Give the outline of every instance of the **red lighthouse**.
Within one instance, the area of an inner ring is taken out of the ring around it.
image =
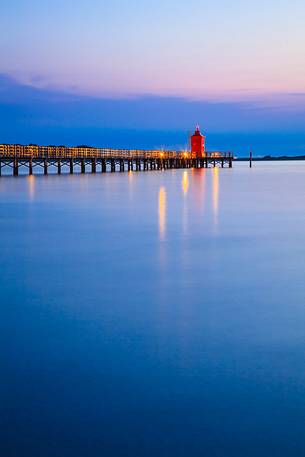
[[[191,137],[191,152],[196,155],[196,158],[200,158],[205,156],[205,138],[201,133],[198,125],[197,125],[194,133]]]

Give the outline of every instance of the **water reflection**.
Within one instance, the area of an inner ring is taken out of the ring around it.
[[[28,191],[30,199],[31,200],[33,200],[35,195],[35,176],[33,175],[31,175],[27,177],[28,183]]]
[[[206,170],[204,169],[192,169],[192,181],[194,185],[194,199],[199,210],[203,210],[205,203],[205,197],[206,175]]]
[[[182,183],[182,187],[184,195],[186,195],[188,193],[189,183],[188,172],[186,171],[183,172]]]
[[[217,226],[218,224],[219,201],[219,170],[218,166],[213,168],[212,181],[212,199],[213,207],[214,221],[214,225]]]
[[[83,192],[83,176],[36,176],[34,198],[30,203],[28,178],[0,178],[1,276],[1,345],[9,349],[2,359],[2,380],[11,399],[17,391],[18,397],[10,410],[8,402],[3,402],[7,436],[16,438],[4,456],[36,456],[38,446],[42,457],[58,456],[64,447],[69,457],[84,457],[91,441],[95,456],[118,457],[127,444],[129,455],[177,456],[298,457],[304,454],[305,395],[304,390],[305,291],[304,286],[305,252],[304,237],[305,191],[304,168],[301,163],[259,162],[252,171],[243,162],[237,162],[232,170],[188,170],[189,190],[184,194],[182,183],[184,170],[133,174],[133,202],[126,199],[129,183],[126,174],[88,175],[88,191]],[[181,218],[184,204],[187,211],[188,235],[183,238]],[[173,418],[166,439],[159,439],[170,426],[167,411],[179,412],[179,419]],[[51,454],[48,448],[60,428],[60,435]],[[217,235],[211,240],[214,227],[214,211],[218,218]],[[228,408],[232,410],[231,419],[222,427]],[[36,441],[28,438],[35,435],[39,423],[43,424]],[[35,403],[44,397],[43,409]],[[46,242],[46,231],[51,234],[50,242]],[[18,416],[18,436],[16,432],[16,411]],[[84,287],[84,280],[90,281],[90,287]],[[77,383],[71,383],[71,376],[77,377]],[[83,410],[89,420],[84,424]],[[230,266],[236,274],[227,274]],[[269,284],[278,284],[271,292]],[[129,437],[120,430],[129,429]],[[138,430],[141,439],[134,439]],[[159,239],[166,231],[165,240]]]
[[[183,234],[186,235],[188,229],[187,212],[187,199],[185,198],[183,200],[183,205],[182,222],[182,226]],[[182,187],[184,198],[185,196],[186,197],[188,192],[189,186],[189,178],[188,171],[184,171],[182,175]]]
[[[132,170],[129,170],[127,174],[128,184],[128,196],[130,203],[133,199],[134,195],[133,189],[134,191],[134,174]]]
[[[160,239],[163,240],[165,239],[166,227],[166,191],[164,186],[161,186],[159,190],[158,201],[158,205],[159,225],[159,231]]]

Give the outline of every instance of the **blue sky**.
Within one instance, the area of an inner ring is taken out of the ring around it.
[[[230,149],[235,147],[242,152],[245,146],[237,146],[236,138],[239,134],[242,145],[246,136],[260,154],[269,151],[274,153],[284,147],[283,138],[289,139],[288,143],[295,153],[305,152],[304,140],[305,128],[305,54],[303,50],[305,39],[305,3],[298,0],[284,1],[253,2],[229,1],[168,1],[142,2],[115,0],[110,3],[96,0],[80,1],[11,0],[1,7],[0,74],[0,141],[59,143],[65,142],[110,145],[145,147],[163,146],[172,147],[182,145],[195,123],[199,122],[213,144]]]

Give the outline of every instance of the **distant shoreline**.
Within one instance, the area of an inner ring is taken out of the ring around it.
[[[277,157],[275,156],[271,156],[267,155],[269,156],[259,157],[254,157],[253,156],[252,161],[278,161],[305,160],[305,155],[299,156],[281,156]],[[250,160],[249,157],[236,157],[235,156],[234,161],[248,161]]]

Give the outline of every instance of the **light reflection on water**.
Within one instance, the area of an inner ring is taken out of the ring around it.
[[[187,205],[187,195],[189,187],[189,182],[188,171],[184,171],[182,177],[182,187],[184,199],[183,203],[182,226],[183,234],[186,235],[188,228],[188,224]]]
[[[164,240],[165,239],[166,231],[166,191],[164,186],[161,186],[159,190],[158,199],[158,208],[159,222],[159,226],[160,240]]]
[[[219,203],[219,168],[214,166],[213,171],[213,179],[212,196],[213,204],[214,222],[215,228],[217,228],[218,222],[218,213],[219,207],[218,209]]]
[[[31,175],[27,177],[28,183],[28,188],[30,200],[33,200],[35,196],[35,176],[33,175]]]
[[[184,195],[186,195],[188,191],[189,185],[188,171],[184,171],[183,173],[182,182],[182,187]]]
[[[305,169],[303,163],[255,164],[251,170],[244,164],[234,164],[234,169],[179,170],[160,172],[9,178],[0,178],[0,268],[1,311],[0,342],[3,353],[0,400],[1,417],[6,422],[0,433],[5,434],[3,455],[94,457],[143,456],[171,456],[298,457],[304,454],[305,443],[303,426],[305,421],[304,378],[305,300],[304,280],[305,260]]]

